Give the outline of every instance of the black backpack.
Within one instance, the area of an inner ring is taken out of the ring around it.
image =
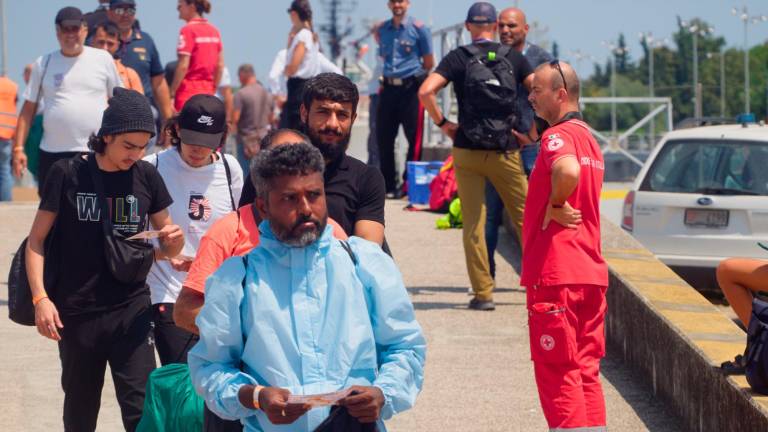
[[[466,137],[473,143],[476,149],[485,150],[507,150],[517,145],[511,131],[517,121],[518,115],[516,71],[507,57],[511,50],[510,46],[498,45],[486,53],[476,45],[469,45],[461,48],[471,57],[465,69],[464,91],[461,107],[462,113],[461,128]]]
[[[758,298],[753,299],[751,316],[747,334],[747,345],[744,356],[745,373],[748,382],[754,391],[763,394],[768,394],[768,303]]]

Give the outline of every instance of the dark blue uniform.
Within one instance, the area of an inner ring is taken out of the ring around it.
[[[130,40],[122,42],[118,55],[124,65],[134,69],[140,78],[143,86],[145,95],[154,102],[153,95],[153,90],[151,78],[160,75],[164,75],[164,68],[160,60],[160,56],[153,40],[150,35],[134,27]]]
[[[400,124],[402,125],[409,144],[407,158],[410,162],[420,158],[423,129],[424,111],[418,99],[418,90],[426,75],[422,62],[422,57],[433,54],[431,32],[423,23],[408,16],[399,27],[395,27],[391,19],[383,23],[378,31],[380,40],[379,54],[383,59],[382,89],[379,98],[376,122],[376,133],[379,150],[380,166],[386,182],[387,193],[397,193],[397,178],[394,153],[394,145]],[[403,179],[408,178],[404,170]]]

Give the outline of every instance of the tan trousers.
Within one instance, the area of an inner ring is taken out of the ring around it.
[[[512,218],[518,238],[522,240],[522,224],[523,212],[527,191],[527,180],[520,161],[519,151],[501,153],[497,151],[471,150],[454,147],[452,151],[454,159],[456,177],[461,204],[463,223],[463,242],[468,273],[475,296],[480,300],[492,300],[493,295],[494,281],[490,274],[485,235],[486,208],[485,203],[485,189],[486,179],[491,182],[499,194],[507,211]]]

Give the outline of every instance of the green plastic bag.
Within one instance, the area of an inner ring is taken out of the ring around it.
[[[187,364],[170,364],[154,370],[150,375],[148,380],[142,418],[136,429],[137,432],[164,432],[187,431],[203,431],[203,412],[204,402],[202,398],[196,394],[192,384]]]
[[[34,121],[30,127],[26,141],[24,145],[24,150],[28,160],[27,165],[28,170],[37,178],[37,171],[39,163],[39,148],[44,131],[43,130],[43,115],[38,115],[34,117]]]
[[[449,213],[437,219],[436,224],[437,229],[462,228],[463,222],[461,207],[461,203],[459,198],[455,198],[449,206]]]

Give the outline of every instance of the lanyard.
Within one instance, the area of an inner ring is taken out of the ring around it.
[[[552,127],[568,121],[576,119],[577,120],[583,120],[583,117],[581,113],[577,111],[573,111],[565,114],[558,122],[551,126]]]

